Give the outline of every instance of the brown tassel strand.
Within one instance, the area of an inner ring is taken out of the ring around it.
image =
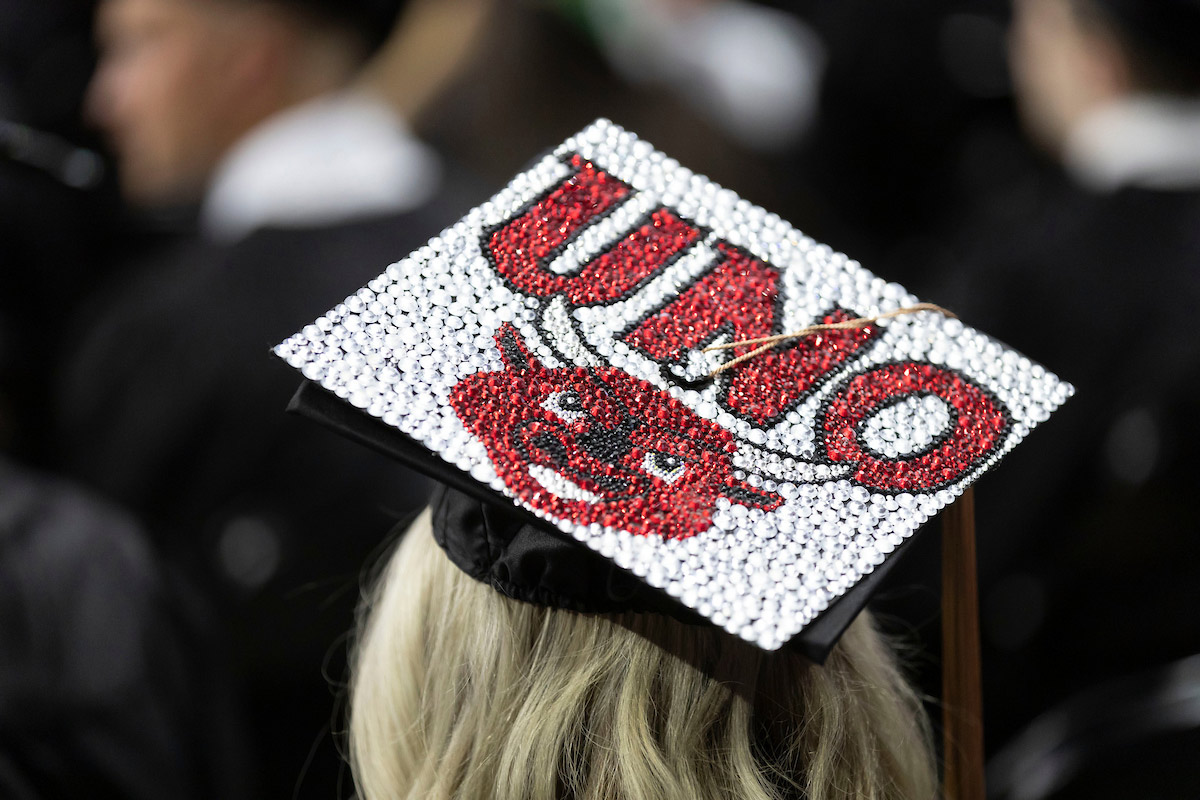
[[[957,501],[948,506],[942,513],[942,641],[944,765],[944,796],[949,800],[985,800],[984,753],[980,642],[975,545],[973,488],[967,487]]]

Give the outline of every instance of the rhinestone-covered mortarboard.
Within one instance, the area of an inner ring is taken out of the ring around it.
[[[905,540],[1008,452],[1072,394],[1071,387],[1037,364],[956,319],[933,311],[907,313],[857,328],[827,330],[787,340],[722,372],[720,366],[755,346],[710,347],[909,308],[918,298],[676,162],[609,121],[601,120],[572,137],[494,196],[274,350],[306,378],[395,433],[431,471],[536,516],[724,629],[769,650],[788,642],[884,563]]]

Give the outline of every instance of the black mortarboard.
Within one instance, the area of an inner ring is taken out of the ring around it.
[[[917,299],[770,214],[681,166],[632,134],[602,119],[570,139],[483,204],[275,349],[310,382],[295,398],[299,410],[425,471],[456,490],[435,498],[435,535],[456,565],[514,597],[581,610],[649,609],[710,622],[767,650],[790,644],[821,660],[914,532],[1003,456],[1071,394],[1072,388],[1041,367],[954,318],[930,310],[906,312]],[[878,321],[760,344],[748,340],[861,318]]]

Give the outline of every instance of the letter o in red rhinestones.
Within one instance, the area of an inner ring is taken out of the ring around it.
[[[958,479],[1001,444],[1010,421],[1000,402],[975,383],[955,372],[928,363],[904,362],[884,365],[853,376],[830,400],[824,415],[825,446],[828,457],[834,463],[854,462],[858,465],[852,479],[869,488],[886,491],[928,491],[943,487]],[[862,426],[871,416],[885,407],[914,394],[934,394],[951,408],[953,429],[931,448],[908,458],[888,459],[880,457],[858,443]]]

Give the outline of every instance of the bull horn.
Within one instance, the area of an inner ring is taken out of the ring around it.
[[[733,464],[740,469],[779,481],[794,483],[820,483],[847,477],[853,470],[853,464],[828,464],[809,461],[746,442],[740,442],[737,453],[733,457]]]

